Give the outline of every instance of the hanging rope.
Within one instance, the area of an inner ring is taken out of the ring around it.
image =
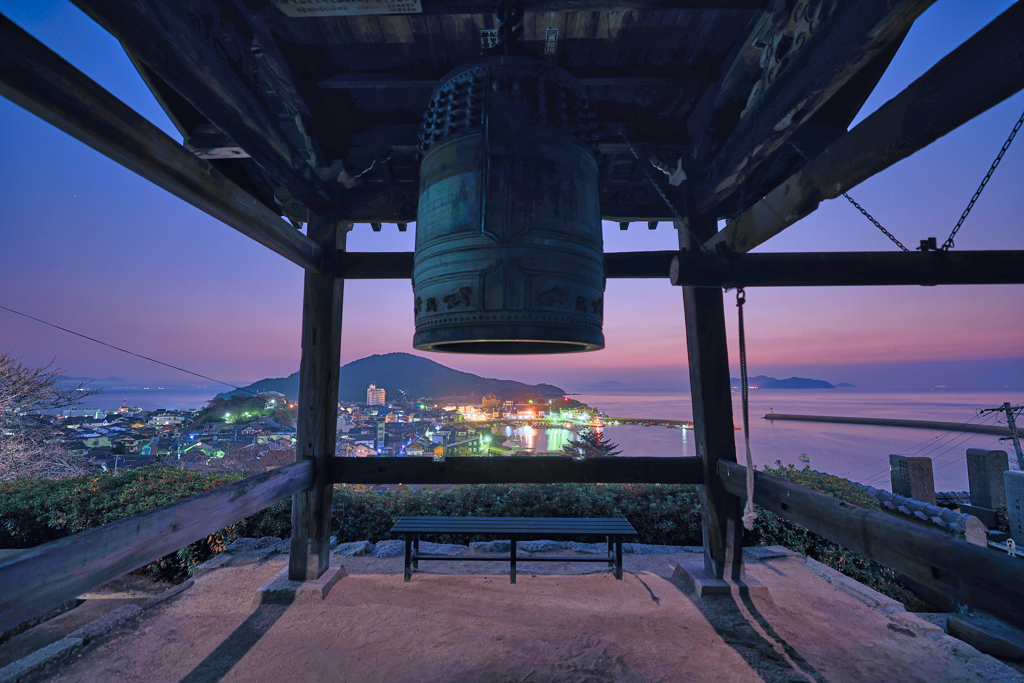
[[[1005,153],[1008,149],[1024,122],[1024,111],[1021,116],[1012,129],[1008,137],[973,196],[950,235],[941,248],[947,251],[954,246],[954,239],[980,195],[986,186]]]
[[[737,291],[737,298],[739,337],[742,395],[742,411],[743,427],[746,455],[746,502],[742,519],[744,527],[749,531],[753,530],[756,517],[753,500],[754,490],[754,471],[750,446],[749,429],[749,419],[748,380],[746,358],[743,307],[745,300],[745,291],[741,286]]]

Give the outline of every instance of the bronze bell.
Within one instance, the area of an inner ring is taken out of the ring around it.
[[[540,354],[596,350],[604,347],[602,328],[604,280],[603,250],[596,157],[584,140],[590,136],[591,114],[582,87],[576,79],[555,65],[533,57],[504,55],[484,58],[450,72],[435,89],[422,126],[420,184],[413,280],[416,328],[414,347],[419,350],[489,354]]]

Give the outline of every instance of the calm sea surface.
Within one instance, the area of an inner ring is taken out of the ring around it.
[[[1010,454],[1011,466],[1016,468],[1011,442],[999,442],[997,435],[974,435],[963,433],[877,426],[770,421],[762,418],[769,411],[794,414],[869,417],[943,421],[961,423],[975,418],[976,409],[999,405],[1006,401],[1024,403],[1024,391],[1004,391],[938,390],[883,391],[844,389],[836,390],[755,390],[750,393],[750,436],[753,461],[758,467],[779,461],[847,477],[889,489],[888,453],[925,455],[933,458],[936,490],[967,490],[966,448],[1004,449]],[[695,456],[691,431],[655,426],[617,425],[605,428],[607,438],[620,445],[624,457]],[[573,397],[616,417],[636,417],[691,420],[692,412],[689,394],[622,395],[586,395]],[[558,451],[573,434],[566,429],[532,430],[525,428],[516,431],[524,445],[539,451]],[[735,426],[742,426],[740,393],[733,392]],[[743,431],[735,432],[739,461],[744,461]],[[995,425],[995,415],[977,420]],[[810,462],[798,459],[803,453]]]
[[[778,461],[811,468],[888,488],[888,453],[925,455],[933,458],[937,490],[967,490],[966,448],[1000,448],[1010,453],[1011,466],[1015,468],[1012,443],[999,441],[997,436],[890,427],[794,422],[772,422],[762,418],[768,412],[817,415],[872,417],[963,422],[974,419],[976,409],[999,405],[1006,401],[1024,403],[1023,391],[924,390],[880,391],[855,389],[834,390],[752,390],[750,395],[751,449],[756,466],[771,465]],[[607,437],[621,447],[623,456],[644,457],[695,456],[691,431],[656,426],[617,425],[606,428]],[[692,412],[689,394],[584,395],[574,397],[606,412],[609,416],[691,420]],[[222,387],[151,389],[114,389],[82,402],[85,408],[115,408],[123,402],[146,409],[165,408],[202,408]],[[573,433],[567,429],[515,429],[523,445],[538,451],[559,451]],[[735,425],[742,425],[739,391],[733,393]],[[742,430],[735,433],[740,462],[744,459]],[[986,423],[995,424],[997,418],[989,415]],[[801,453],[810,459],[806,463],[799,459]]]

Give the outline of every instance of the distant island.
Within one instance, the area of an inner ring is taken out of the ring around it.
[[[350,362],[339,369],[339,401],[364,402],[368,385],[372,382],[385,389],[389,398],[402,391],[409,398],[426,398],[451,400],[461,399],[477,402],[484,396],[493,395],[508,400],[521,400],[558,398],[566,394],[562,388],[548,384],[531,385],[515,381],[480,377],[471,373],[454,370],[432,360],[406,353],[391,353],[371,356]],[[275,391],[284,394],[290,401],[298,398],[299,372],[283,378],[267,378],[233,391],[217,394],[222,399],[243,392]]]
[[[826,381],[806,378],[792,377],[785,379],[779,379],[762,375],[748,378],[748,386],[752,388],[765,389],[835,389],[839,387],[852,387],[853,385],[846,383],[834,385]],[[730,378],[731,385],[737,388],[741,386],[741,381],[736,378]]]

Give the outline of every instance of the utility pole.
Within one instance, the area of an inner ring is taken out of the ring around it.
[[[1010,434],[1010,438],[1013,442],[1018,464],[1020,470],[1024,471],[1024,453],[1021,446],[1019,434],[1015,422],[1015,414],[1024,409],[1024,405],[1012,406],[1009,402],[1005,402],[1002,406],[986,409],[979,411],[979,415],[990,412],[1005,411],[1007,418],[1007,422]]]

